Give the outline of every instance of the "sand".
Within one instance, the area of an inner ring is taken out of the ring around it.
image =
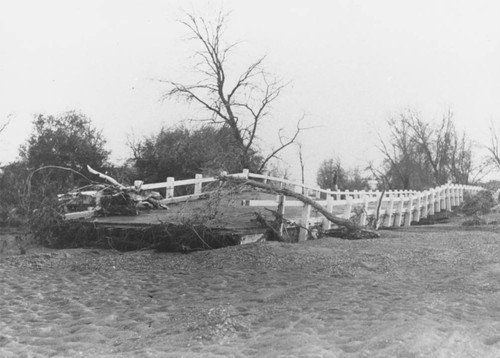
[[[494,232],[450,230],[385,231],[380,239],[352,241],[330,238],[295,244],[267,242],[187,254],[159,253],[148,251],[121,253],[110,250],[75,249],[55,250],[29,248],[24,256],[12,251],[0,255],[0,357],[372,357],[500,357],[500,234]]]

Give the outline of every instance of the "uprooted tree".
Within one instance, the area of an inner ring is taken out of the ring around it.
[[[269,161],[285,148],[292,144],[298,136],[301,129],[298,122],[295,131],[291,136],[286,137],[279,132],[279,145],[264,156],[256,163],[252,160],[259,151],[256,145],[257,136],[260,131],[263,120],[268,117],[271,105],[279,96],[285,85],[267,72],[263,68],[264,57],[259,58],[242,70],[239,75],[233,75],[229,70],[228,60],[237,43],[226,43],[224,37],[227,14],[220,13],[213,22],[190,14],[186,14],[186,19],[179,22],[189,30],[190,40],[194,41],[199,48],[195,51],[194,56],[197,60],[194,66],[195,72],[200,76],[196,82],[190,84],[169,80],[164,82],[168,84],[170,88],[165,94],[165,98],[179,97],[189,102],[194,102],[209,112],[210,116],[208,120],[212,125],[224,126],[230,130],[239,157],[240,169],[246,168],[252,171],[261,172]]]

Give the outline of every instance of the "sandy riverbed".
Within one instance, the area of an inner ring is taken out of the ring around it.
[[[407,232],[386,231],[381,239],[352,241],[329,238],[297,244],[261,243],[188,254],[153,253],[149,251],[125,253],[102,250],[75,249],[58,251],[29,249],[26,255],[4,255],[0,257],[0,357],[74,357],[207,357],[224,356],[247,357],[500,357],[500,233],[459,229],[434,230],[426,228]]]

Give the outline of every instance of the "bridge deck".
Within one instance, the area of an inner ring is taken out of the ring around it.
[[[242,200],[272,200],[276,198],[276,195],[253,191],[241,193],[235,194],[228,197],[222,197],[218,203],[216,199],[202,199],[168,205],[168,210],[158,210],[142,211],[136,216],[113,216],[92,218],[89,220],[99,226],[146,226],[166,224],[179,224],[187,222],[201,222],[208,227],[216,229],[247,233],[258,232],[262,231],[262,226],[255,220],[257,212],[265,218],[269,220],[273,220],[272,210],[276,210],[276,206],[262,207],[254,207],[244,206],[241,204]],[[302,207],[294,206],[290,206],[285,208],[285,218],[292,221],[299,221],[302,211]],[[341,214],[342,211],[340,207],[335,214]]]

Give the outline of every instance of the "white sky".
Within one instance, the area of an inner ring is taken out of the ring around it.
[[[480,144],[488,142],[490,122],[500,120],[500,2],[495,0],[435,0],[295,1],[236,0],[223,2],[224,9],[232,11],[228,28],[228,41],[244,40],[236,57],[239,65],[267,54],[267,68],[291,83],[273,107],[272,117],[262,131],[263,146],[276,138],[276,130],[281,127],[293,128],[297,119],[306,114],[306,125],[318,127],[305,133],[301,139],[309,178],[313,178],[321,160],[338,155],[347,166],[365,165],[367,161],[379,158],[376,147],[379,132],[383,135],[389,132],[385,122],[388,115],[409,106],[422,112],[426,119],[436,119],[449,108],[453,109],[458,127]],[[56,114],[75,109],[89,116],[96,127],[102,129],[115,163],[131,155],[126,145],[127,134],[146,135],[199,113],[198,109],[176,101],[160,101],[164,88],[156,79],[185,80],[189,75],[189,56],[194,46],[186,41],[186,30],[175,20],[182,16],[181,9],[197,9],[201,14],[208,8],[220,8],[220,1],[60,1],[6,1],[0,1],[0,123],[10,115],[13,121],[0,136],[0,164],[16,159],[19,146],[28,138],[34,113]],[[297,151],[294,147],[284,157],[296,173],[299,167]]]

